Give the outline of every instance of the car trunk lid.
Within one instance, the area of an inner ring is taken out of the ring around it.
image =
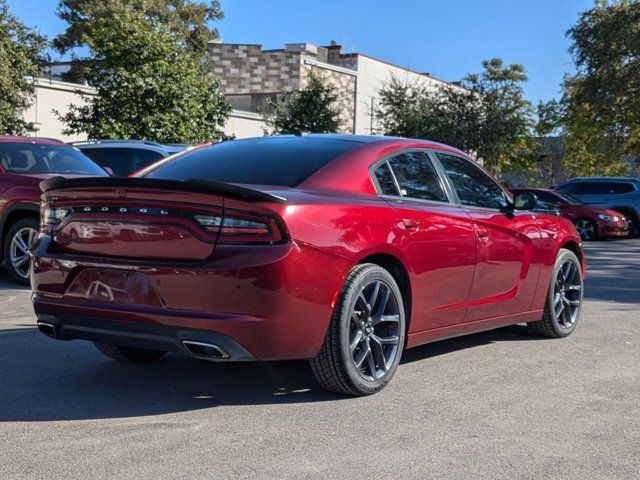
[[[226,241],[241,241],[255,236],[266,231],[278,229],[277,221],[269,210],[256,203],[283,202],[283,198],[254,189],[216,182],[193,180],[187,181],[140,178],[89,178],[67,179],[56,177],[40,183],[43,194],[43,229],[52,236],[55,248],[67,253],[129,258],[194,261],[206,259],[212,254],[222,232]],[[225,212],[225,200],[245,206],[240,213]]]

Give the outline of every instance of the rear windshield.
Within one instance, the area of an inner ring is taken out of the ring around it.
[[[106,172],[86,156],[74,148],[63,145],[35,144],[26,143],[0,143],[0,165],[5,172],[16,174],[69,174],[103,176],[107,176]]]
[[[225,142],[212,146],[202,148],[159,162],[140,174],[150,178],[186,180],[196,179],[235,183],[295,187],[316,171],[342,154],[363,144],[354,141],[303,137],[265,137]]]

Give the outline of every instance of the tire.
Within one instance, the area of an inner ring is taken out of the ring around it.
[[[633,211],[624,209],[620,209],[619,212],[626,217],[629,222],[629,238],[637,237],[640,233],[640,223],[638,220],[637,214]]]
[[[597,231],[597,227],[595,223],[591,220],[587,218],[579,218],[575,223],[576,228],[580,236],[581,240],[585,241],[596,240],[598,239]]]
[[[25,218],[16,222],[9,230],[5,239],[3,250],[3,256],[7,270],[15,282],[22,285],[30,285],[29,272],[29,257],[27,251],[36,238],[39,231],[39,221],[35,218]]]
[[[579,320],[582,308],[584,284],[580,262],[577,257],[572,251],[565,249],[560,249],[555,264],[551,278],[544,310],[543,318],[538,321],[527,323],[529,330],[534,334],[549,338],[563,338],[571,334],[575,329]]]
[[[146,363],[150,363],[156,361],[167,353],[164,351],[150,350],[116,345],[102,342],[93,342],[99,351],[108,357],[121,362]]]
[[[329,391],[352,396],[363,396],[373,394],[383,389],[392,378],[399,364],[405,341],[405,311],[401,293],[394,279],[388,271],[375,264],[362,264],[356,266],[350,273],[342,288],[323,344],[317,356],[309,362],[315,377],[321,386]]]

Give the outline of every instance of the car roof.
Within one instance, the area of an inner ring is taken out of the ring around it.
[[[569,183],[586,182],[599,182],[603,181],[612,182],[640,182],[640,179],[632,177],[606,177],[578,177],[567,180],[558,184],[561,185]]]
[[[256,137],[262,140],[275,139],[285,137],[297,137],[310,140],[317,139],[348,141],[366,144],[372,144],[384,142],[401,146],[404,144],[413,145],[420,143],[420,148],[429,148],[445,150],[458,153],[465,156],[469,156],[462,151],[448,145],[424,139],[416,139],[392,136],[370,135],[338,134],[303,134],[299,135],[281,135],[262,137]],[[235,140],[234,141],[252,140],[251,138]]]
[[[34,137],[12,136],[0,136],[0,143],[23,143],[34,144],[53,145],[62,146],[60,145],[69,146],[63,142],[59,140],[43,137]]]
[[[530,187],[513,187],[513,188],[508,189],[513,191],[520,190],[535,191],[553,193],[557,193],[551,189],[542,188]]]
[[[75,142],[71,145],[81,150],[86,149],[101,149],[120,148],[118,149],[126,148],[148,150],[166,154],[167,155],[175,152],[175,147],[164,147],[166,146],[154,142],[132,141],[128,141],[97,141]]]

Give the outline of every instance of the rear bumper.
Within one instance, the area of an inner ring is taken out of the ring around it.
[[[314,247],[293,242],[261,248],[241,246],[218,248],[212,257],[203,262],[156,262],[73,255],[57,252],[46,235],[41,235],[32,250],[32,300],[37,317],[60,327],[56,338],[113,342],[125,341],[128,346],[146,348],[151,338],[160,337],[161,350],[185,351],[180,342],[186,338],[182,332],[197,333],[193,340],[198,341],[225,339],[232,343],[230,359],[278,360],[313,358],[321,348],[333,310],[332,304],[353,264],[344,258]],[[95,327],[96,322],[106,322],[107,327]],[[143,329],[146,336],[136,335],[137,329]]]
[[[38,325],[41,331],[50,337],[61,340],[71,340],[78,339],[153,350],[170,351],[213,360],[244,361],[256,360],[255,358],[233,339],[218,333],[200,330],[185,329],[134,322],[127,322],[102,319],[84,316],[40,314],[38,318]],[[205,344],[217,347],[216,353],[204,355],[188,348],[189,344]]]

